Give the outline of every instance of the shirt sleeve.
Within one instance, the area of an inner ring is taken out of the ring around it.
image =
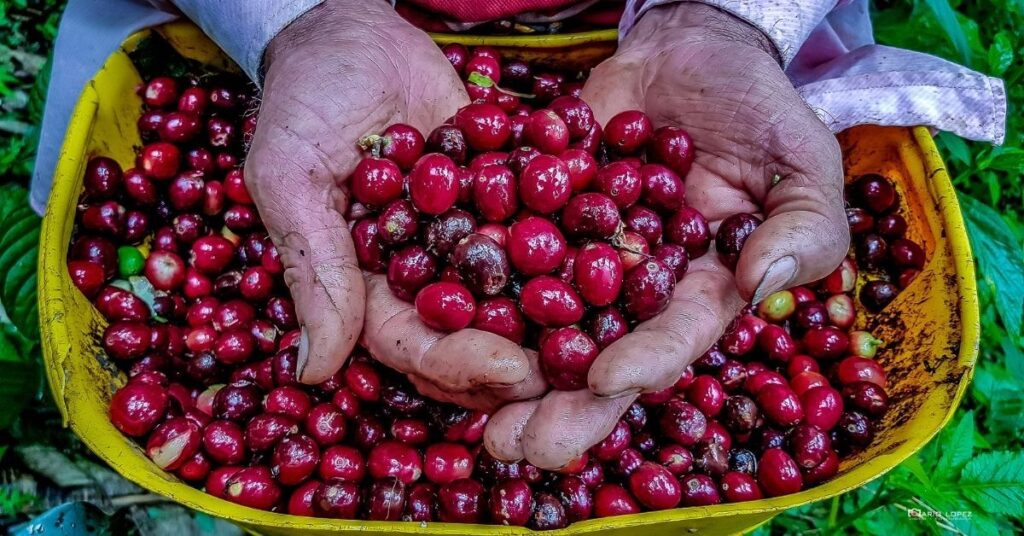
[[[858,125],[911,126],[924,125],[955,133],[965,138],[999,144],[1004,140],[1007,105],[1004,82],[928,54],[875,44],[867,0],[698,0],[741,18],[763,32],[773,42],[784,62],[786,73],[805,102],[834,133]],[[629,0],[620,23],[620,36],[625,35],[642,15],[654,7],[685,0]]]
[[[837,5],[837,0],[701,0],[697,2],[709,5],[731,14],[747,22],[765,34],[774,45],[782,58],[784,66],[788,66],[812,32]],[[676,3],[682,0],[629,0],[620,23],[620,35],[624,36],[640,17],[649,10],[658,6]]]
[[[31,182],[30,201],[34,209],[40,213],[44,210],[52,183],[54,171],[66,128],[83,87],[103,65],[107,59],[132,33],[148,27],[168,22],[177,18],[176,14],[160,9],[153,3],[143,0],[70,0],[65,8],[54,45],[50,79],[47,89],[46,104],[40,128],[40,137]]]
[[[1003,81],[929,54],[875,44],[867,0],[853,0],[834,9],[808,37],[786,71],[799,93],[821,120],[835,133],[860,124],[876,124],[890,126],[910,126],[925,125],[970,139],[1000,144],[1004,141],[1007,112],[1007,100]]]
[[[194,22],[234,60],[253,81],[259,82],[263,53],[273,37],[301,15],[320,4],[323,0],[174,0],[174,4],[190,19]]]

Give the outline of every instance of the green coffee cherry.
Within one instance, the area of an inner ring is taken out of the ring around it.
[[[118,249],[119,270],[121,278],[126,278],[131,276],[140,274],[143,270],[145,263],[145,258],[137,248],[132,246],[123,246]]]

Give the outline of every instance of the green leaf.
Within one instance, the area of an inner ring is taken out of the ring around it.
[[[950,5],[948,0],[926,0],[924,2],[934,15],[947,37],[960,55],[962,63],[969,66],[971,65],[971,55],[969,46],[967,36],[957,17],[956,13]]]
[[[919,533],[919,523],[913,520],[902,510],[892,506],[888,506],[876,509],[858,519],[853,525],[863,534],[883,534],[887,536],[913,536]]]
[[[1016,336],[1021,333],[1022,321],[1024,314],[1024,251],[1009,227],[996,211],[967,195],[961,195],[960,198],[964,213],[971,244],[980,268],[981,276],[991,280],[998,290],[995,296],[996,308],[1002,321],[1011,335]]]
[[[975,372],[974,377],[970,385],[971,393],[971,397],[979,402],[979,404],[985,405],[989,403],[991,399],[990,394],[992,391],[992,385],[998,381],[997,377],[982,363],[978,363]]]
[[[0,212],[0,243],[12,243],[23,235],[22,230],[31,226],[31,221],[34,214],[25,199],[25,205],[9,205],[2,208],[7,208],[8,210]],[[0,189],[0,196],[4,192]]]
[[[27,219],[14,222],[10,229],[12,231],[0,237],[0,275],[6,279],[10,271],[32,253],[38,244],[39,232],[36,221]],[[0,289],[5,285],[0,284]],[[4,293],[0,293],[1,299]]]
[[[1024,149],[1009,147],[995,149],[990,158],[980,164],[982,168],[993,169],[1010,173],[1024,173]]]
[[[10,304],[14,309],[25,308],[29,305],[35,303],[35,296],[39,230],[35,228],[27,235],[32,241],[31,248],[23,253],[17,261],[5,272],[0,272],[0,280],[3,284],[0,299],[4,304]],[[26,319],[10,314],[17,326],[24,331],[29,327],[25,322],[31,320],[34,324],[37,319]]]
[[[9,339],[4,330],[0,330],[0,360],[16,360],[19,353],[19,350],[13,341]]]
[[[467,81],[478,86],[487,88],[492,87],[495,85],[491,78],[478,72],[473,71],[469,75]]]
[[[994,447],[985,435],[981,435],[984,433],[988,435],[989,431],[984,429],[982,433],[976,430],[974,438],[974,446],[979,449],[985,450],[986,449],[993,449]]]
[[[966,142],[957,135],[946,132],[942,132],[937,137],[952,161],[966,166],[971,164],[972,160],[971,152]]]
[[[23,188],[14,184],[9,183],[0,186],[0,226],[4,226],[7,217],[19,209],[27,209],[31,212],[31,208],[27,204],[27,191]]]
[[[943,433],[942,454],[939,459],[937,470],[939,475],[944,476],[956,474],[973,456],[973,447],[975,430],[974,411],[966,411],[961,417],[955,428],[948,434],[949,428]]]
[[[34,495],[23,492],[12,486],[2,486],[0,489],[0,516],[11,517],[20,514],[27,513],[40,499]]]
[[[1024,424],[1024,391],[1018,385],[1013,388],[1000,388],[994,391],[991,395],[985,423],[995,438],[1005,434],[1012,434]]]
[[[38,365],[37,361],[25,359],[17,345],[6,333],[0,330],[0,430],[5,430],[11,425],[26,405],[38,393],[40,385],[40,378]]]
[[[916,455],[909,458],[900,465],[899,467],[906,470],[917,479],[921,487],[918,489],[930,490],[934,490],[935,488],[931,478],[922,465],[919,456]]]
[[[999,31],[993,39],[993,42],[988,51],[988,58],[989,70],[992,75],[998,76],[1002,76],[1012,64],[1014,59],[1013,44],[1012,40],[1006,31]]]
[[[154,319],[161,322],[168,321],[156,314],[155,306],[156,290],[147,278],[142,276],[131,276],[127,280],[123,279],[114,280],[110,284],[134,294],[147,304]]]
[[[1024,451],[1013,452],[1001,451],[981,454],[969,462],[964,468],[959,485],[962,494],[987,513],[1017,516],[1024,516]]]
[[[980,512],[968,510],[964,510],[965,514],[970,517],[955,517],[951,519],[953,525],[963,532],[967,536],[999,536],[1011,533],[1014,529],[1006,523],[1001,523],[996,519]]]
[[[989,360],[994,359],[1002,360],[1002,356],[984,356],[979,362],[971,388],[971,396],[978,406],[984,406],[984,420],[978,423],[978,433],[985,436],[981,441],[976,434],[975,448],[1005,448],[1012,445],[1014,440],[1018,435],[1018,430],[1024,426],[1024,377],[1011,373],[1004,367]],[[1001,343],[983,343],[983,347],[994,347]],[[1000,339],[1005,341],[1006,335],[1004,331]]]
[[[35,81],[29,94],[29,100],[27,105],[27,109],[30,119],[37,123],[41,121],[44,108],[47,89],[51,75],[52,65],[52,53],[48,57],[45,65],[39,73]]]
[[[34,340],[38,335],[38,312],[36,300],[36,264],[41,221],[28,205],[27,192],[24,188],[11,184],[0,186],[0,304],[10,320],[23,335]]]
[[[1005,338],[1000,342],[1005,358],[1006,366],[1011,375],[1024,381],[1024,354],[1015,342],[1009,338]]]
[[[1002,196],[1002,185],[999,177],[994,173],[985,172],[981,174],[981,176],[988,189],[990,204],[994,206],[998,205]]]

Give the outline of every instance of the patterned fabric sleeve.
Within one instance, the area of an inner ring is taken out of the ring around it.
[[[746,21],[763,32],[772,41],[783,60],[784,65],[788,65],[793,59],[811,33],[837,4],[837,0],[699,0],[699,2],[718,8]],[[629,0],[620,23],[620,34],[625,35],[637,20],[650,9],[663,5],[677,3],[681,0]]]
[[[927,126],[955,133],[969,139],[1002,143],[1004,137],[1007,105],[1003,81],[927,54],[875,44],[867,0],[698,0],[734,15],[756,27],[771,39],[783,59],[787,74],[802,97],[828,127],[835,133],[859,124],[895,126]],[[638,19],[654,7],[675,3],[683,0],[629,0],[620,23],[620,38],[630,31]]]
[[[325,0],[173,0],[174,4],[189,18],[204,30],[231,58],[235,60],[252,80],[258,81],[264,51],[275,35],[300,16]]]

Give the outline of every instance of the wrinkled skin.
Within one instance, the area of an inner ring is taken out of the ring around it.
[[[534,354],[496,335],[469,329],[446,335],[423,326],[411,305],[392,296],[382,276],[361,276],[343,215],[348,202],[344,182],[360,157],[355,141],[394,122],[410,123],[426,134],[468,101],[458,77],[426,35],[402,21],[385,5],[362,5],[360,10],[344,9],[345,0],[329,0],[288,27],[268,48],[264,102],[246,170],[247,182],[286,265],[286,277],[305,331],[300,356],[300,379],[315,384],[340,368],[362,331],[361,342],[381,363],[405,373],[425,396],[492,412],[484,441],[494,456],[507,460],[525,459],[546,470],[560,468],[603,438],[639,392],[658,390],[670,384],[718,338],[746,300],[824,276],[845,256],[849,239],[843,211],[841,158],[834,138],[799,98],[762,35],[739,20],[702,5],[683,3],[656,9],[642,19],[614,57],[595,69],[583,93],[602,125],[619,110],[646,110],[656,125],[683,125],[696,141],[697,159],[686,180],[688,202],[705,213],[715,230],[719,221],[734,212],[753,212],[769,217],[748,241],[734,276],[717,261],[714,252],[694,261],[667,310],[603,351],[590,372],[590,390],[547,393]]]
[[[470,102],[460,78],[427,35],[402,20],[386,3],[348,6],[348,0],[334,0],[309,11],[273,40],[266,54],[266,77],[260,116],[246,168],[246,181],[285,265],[285,279],[295,299],[296,311],[302,330],[298,367],[300,380],[315,384],[328,378],[343,365],[357,341],[368,348],[372,356],[390,368],[406,373],[423,395],[490,413],[509,401],[541,396],[546,389],[535,355],[499,335],[469,329],[447,336],[422,324],[412,304],[397,299],[388,288],[384,276],[360,273],[344,213],[348,206],[347,179],[362,155],[357,148],[358,139],[395,123],[408,123],[427,133]]]
[[[491,412],[508,401],[540,396],[546,387],[536,368],[536,355],[499,336],[473,329],[446,336],[423,325],[411,305],[393,297],[383,276],[361,273],[344,214],[348,206],[347,179],[362,155],[357,146],[359,139],[395,123],[407,123],[426,133],[469,102],[461,80],[429,37],[400,18],[385,2],[350,7],[347,0],[328,1],[301,17],[276,37],[267,50],[265,85],[260,117],[245,170],[247,183],[285,266],[285,280],[294,298],[302,330],[298,367],[301,382],[315,384],[327,379],[342,366],[362,334],[362,342],[375,358],[391,368],[404,372],[424,395]]]
[[[685,278],[678,284],[668,308],[601,352],[589,373],[589,391],[551,392],[541,400],[509,404],[491,418],[485,441],[494,455],[503,459],[525,459],[542,468],[555,469],[564,466],[609,433],[617,420],[639,393],[659,390],[674,384],[687,365],[704,353],[718,338],[746,302],[760,300],[769,293],[824,277],[840,263],[848,248],[849,236],[843,209],[841,155],[835,138],[800,98],[784,74],[763,35],[737,19],[703,5],[684,3],[659,9],[644,17],[615,55],[594,70],[582,94],[602,124],[619,112],[635,108],[647,112],[656,127],[668,125],[686,127],[696,144],[696,160],[686,179],[687,202],[706,215],[713,234],[723,218],[741,211],[768,217],[747,241],[734,275],[718,261],[713,245],[710,253],[692,262]]]

